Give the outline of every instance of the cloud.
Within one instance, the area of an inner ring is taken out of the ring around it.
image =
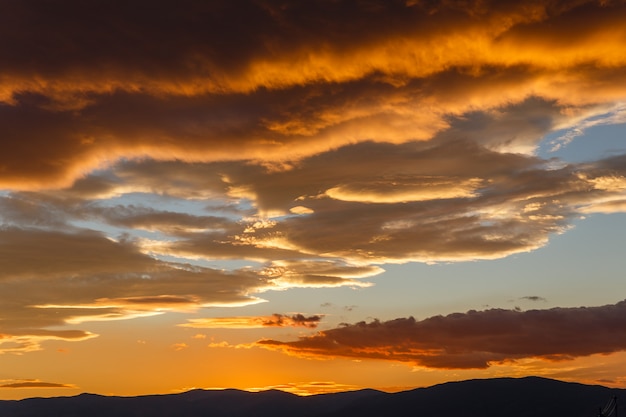
[[[554,152],[571,143],[575,138],[584,134],[587,129],[597,126],[626,123],[626,106],[625,107],[621,102],[604,115],[597,116],[583,120],[571,127],[562,135],[550,141],[551,147],[550,151]]]
[[[190,346],[185,343],[176,343],[171,346],[171,347],[173,350],[178,351],[184,350],[188,348]]]
[[[202,162],[232,160],[281,164],[362,141],[405,143],[433,138],[466,117],[477,123],[486,116],[494,122],[492,133],[497,133],[498,119],[512,121],[525,130],[483,140],[492,147],[530,151],[541,135],[528,136],[562,124],[570,115],[613,104],[624,97],[624,2],[568,1],[533,1],[516,4],[496,2],[339,2],[303,4],[295,0],[280,3],[245,1],[235,7],[226,1],[203,3],[187,0],[176,11],[142,2],[120,8],[117,2],[87,6],[75,0],[53,8],[37,3],[12,3],[1,22],[0,120],[4,128],[5,149],[0,157],[3,173],[1,186],[14,189],[63,188],[93,171],[123,159],[145,158]],[[502,112],[506,106],[523,106],[530,97],[549,103],[538,118],[514,118]],[[223,32],[232,34],[224,41]]]
[[[607,200],[623,198],[623,189],[607,186],[610,171],[601,164],[584,166],[566,165],[556,170],[547,162],[534,157],[489,150],[470,141],[440,139],[427,144],[394,145],[369,142],[344,147],[305,159],[289,169],[272,170],[256,165],[242,165],[237,163],[195,164],[187,171],[182,163],[162,165],[161,173],[153,176],[155,163],[146,163],[146,174],[142,174],[143,164],[125,164],[119,168],[123,172],[133,172],[133,183],[140,185],[149,172],[151,181],[160,181],[165,190],[170,188],[169,172],[176,172],[179,195],[183,195],[201,179],[221,176],[226,183],[208,192],[223,192],[222,197],[250,201],[257,211],[256,217],[241,213],[239,222],[213,216],[181,216],[181,224],[187,224],[184,231],[171,226],[156,226],[166,218],[176,219],[171,213],[160,213],[135,207],[98,210],[109,214],[94,214],[104,221],[119,225],[121,219],[133,219],[133,224],[146,228],[156,227],[175,238],[150,246],[150,252],[193,258],[200,257],[244,258],[258,260],[283,259],[293,266],[296,259],[309,258],[321,262],[325,258],[340,258],[352,263],[492,259],[536,249],[544,245],[551,234],[566,231],[571,218]],[[459,194],[454,187],[465,187],[471,184],[471,193]],[[308,207],[307,213],[293,213],[292,207]],[[620,184],[619,174],[611,184]],[[114,213],[129,213],[121,218]]]
[[[323,331],[311,336],[302,337],[295,341],[287,342],[265,339],[255,343],[259,347],[282,351],[288,354],[312,358],[337,358],[372,359],[402,362],[426,368],[455,369],[487,368],[493,364],[511,362],[527,358],[537,358],[549,361],[559,361],[597,354],[608,354],[626,350],[626,339],[619,329],[626,325],[626,300],[616,304],[597,307],[556,308],[544,310],[531,310],[525,311],[494,309],[430,317],[419,321],[411,317],[382,322],[376,320],[369,323],[361,322]]]
[[[279,390],[292,393],[298,395],[303,396],[351,391],[357,390],[361,388],[360,386],[339,383],[331,381],[314,381],[310,382],[287,383],[278,385],[273,385],[260,387],[249,388],[246,390],[256,392],[270,390]]]
[[[0,389],[6,388],[13,389],[27,389],[34,388],[38,389],[45,388],[67,388],[76,389],[77,387],[72,384],[65,384],[45,382],[37,380],[19,380],[16,382],[4,383],[0,384]]]
[[[0,174],[0,352],[18,353],[39,349],[46,339],[82,340],[96,336],[85,329],[50,330],[100,320],[117,320],[218,306],[240,306],[261,302],[262,292],[292,288],[368,287],[386,263],[462,261],[499,258],[542,248],[554,234],[564,233],[581,214],[626,211],[626,160],[623,155],[577,164],[538,158],[534,153],[545,136],[555,131],[578,132],[600,124],[622,123],[626,96],[624,1],[437,2],[392,1],[274,2],[183,1],[176,9],[143,1],[124,5],[116,1],[93,4],[70,0],[54,7],[39,1],[11,3],[0,17],[0,122],[3,128]],[[292,316],[267,321],[298,323]],[[565,147],[567,133],[554,144]],[[238,267],[222,266],[236,260]]]
[[[9,312],[4,313],[7,318],[6,322],[0,328],[0,354],[12,353],[18,355],[29,352],[40,350],[42,342],[51,340],[76,341],[82,341],[97,337],[97,335],[90,332],[79,330],[55,330],[24,328],[20,326],[35,324],[40,324],[37,319],[30,319],[33,314],[24,314],[22,310],[12,311],[5,310]]]
[[[581,165],[569,164],[556,169],[537,157],[493,151],[473,142],[441,138],[430,142],[398,145],[369,142],[347,146],[304,159],[287,169],[272,170],[257,164],[241,164],[237,162],[197,163],[141,161],[123,162],[88,178],[91,184],[110,184],[109,191],[130,186],[149,191],[148,197],[158,199],[159,205],[135,204],[131,193],[115,201],[91,200],[94,190],[103,191],[106,187],[77,186],[56,192],[4,193],[1,197],[0,257],[4,267],[0,273],[0,311],[6,317],[0,326],[0,333],[7,335],[1,347],[4,352],[36,351],[45,338],[65,338],[64,334],[40,332],[52,326],[143,317],[170,311],[192,312],[207,306],[239,306],[261,302],[260,293],[290,288],[363,287],[373,285],[365,280],[383,272],[382,263],[415,261],[430,262],[494,259],[543,247],[552,234],[565,232],[579,213],[604,211],[626,198],[626,172],[623,155]],[[438,190],[428,194],[435,178],[438,184],[475,183],[472,194],[441,196]],[[259,264],[229,271],[205,266],[212,260],[242,260]],[[228,207],[234,201],[243,208],[222,211],[220,215],[207,214],[206,195]],[[398,199],[377,198],[411,188],[420,188],[419,199],[409,193]],[[352,191],[349,201],[326,192],[339,186]],[[311,212],[292,213],[290,207],[307,206]],[[85,330],[80,330],[79,340],[95,336]],[[192,191],[205,181],[202,195]]]
[[[17,353],[39,349],[42,341],[53,339],[82,340],[96,336],[84,330],[48,330],[49,327],[94,320],[112,320],[156,314],[165,311],[188,311],[211,305],[232,306],[258,303],[260,299],[249,294],[254,291],[265,291],[270,281],[254,272],[242,271],[233,273],[162,262],[141,253],[132,243],[116,242],[94,232],[69,233],[11,228],[0,229],[0,243],[3,267],[0,277],[0,312],[3,318],[0,328],[0,351]]]
[[[188,319],[188,323],[178,325],[178,326],[196,328],[231,328],[242,329],[271,327],[295,327],[316,328],[323,317],[319,315],[305,316],[302,314],[285,315],[276,313],[269,316],[233,317],[203,318],[198,318]]]
[[[256,269],[246,268],[229,271],[160,260],[143,253],[134,241],[115,240],[93,231],[79,230],[70,232],[12,227],[0,228],[0,250],[3,266],[0,276],[0,313],[3,319],[0,325],[0,353],[23,353],[41,349],[42,342],[49,340],[80,341],[98,336],[86,330],[49,330],[53,327],[79,324],[92,321],[108,321],[150,316],[170,311],[193,312],[205,307],[249,305],[265,301],[255,295],[270,290],[301,286],[323,286],[360,285],[355,279],[378,273],[382,270],[377,267],[351,265],[326,261],[309,266],[309,261],[283,262],[273,266],[269,264]],[[276,315],[266,319],[266,324],[312,325],[315,317]]]
[[[544,302],[547,301],[544,297],[536,296],[525,296],[520,298],[522,300],[526,300],[536,302],[540,301]]]

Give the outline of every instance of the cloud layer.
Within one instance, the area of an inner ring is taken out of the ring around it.
[[[625,32],[622,23],[626,7],[623,1],[532,1],[521,3],[490,1],[345,1],[320,3],[244,1],[235,6],[224,0],[210,3],[186,0],[173,10],[164,4],[96,2],[88,6],[76,0],[52,7],[44,2],[10,2],[1,21],[0,115],[6,147],[0,159],[3,187],[34,189],[69,185],[86,173],[122,158],[182,159],[195,161],[246,160],[284,162],[365,140],[398,143],[426,140],[454,125],[453,118],[479,112],[492,117],[530,98],[544,100],[552,111],[532,120],[513,116],[517,123],[531,131],[508,130],[482,139],[487,145],[522,150],[532,149],[540,132],[599,106],[606,106],[624,98]]]
[[[173,9],[164,3],[73,0],[53,5],[37,0],[5,3],[0,18],[0,142],[0,352],[21,353],[39,349],[43,340],[83,340],[95,337],[84,322],[148,316],[169,311],[190,312],[212,306],[240,306],[261,302],[263,292],[292,288],[363,287],[389,263],[461,261],[498,258],[543,247],[554,234],[566,232],[576,218],[588,214],[626,211],[626,157],[619,153],[583,163],[540,158],[535,151],[549,133],[561,132],[552,149],[563,148],[579,132],[597,125],[623,123],[626,96],[625,1],[358,1],[203,1],[183,0]],[[459,360],[459,366],[481,366],[499,356]],[[313,326],[315,322],[282,316],[268,321]],[[201,320],[197,327],[216,324]]]

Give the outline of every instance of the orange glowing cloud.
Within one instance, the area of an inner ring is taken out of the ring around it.
[[[387,263],[461,261],[498,258],[542,248],[554,234],[565,233],[580,214],[626,212],[626,157],[620,155],[580,164],[537,158],[537,145],[551,132],[564,131],[550,146],[557,151],[587,128],[625,122],[626,80],[625,1],[558,0],[518,2],[482,1],[283,1],[280,7],[268,1],[182,1],[175,9],[165,4],[67,1],[55,6],[36,1],[11,3],[0,17],[0,122],[3,145],[0,164],[0,352],[20,353],[39,349],[45,340],[83,340],[96,336],[86,330],[50,330],[62,326],[148,316],[171,311],[190,313],[207,307],[248,305],[262,302],[263,292],[293,288],[368,287]],[[336,355],[383,357],[435,367],[473,367],[526,354],[497,347],[485,353],[478,346],[457,354],[412,341],[404,351],[385,356],[386,346],[349,347]],[[189,320],[187,327],[297,325],[314,326],[315,319],[278,316]],[[321,344],[320,355],[333,351],[325,333],[302,342],[262,344],[295,352],[308,341]],[[513,323],[528,313],[483,312],[471,318],[503,317]],[[388,329],[391,323],[377,323],[343,329]],[[426,323],[407,320],[395,323],[401,327],[422,329]],[[248,265],[226,268],[220,265],[233,260]]]
[[[360,386],[351,385],[328,381],[314,381],[308,382],[290,383],[260,387],[249,388],[246,390],[254,392],[270,390],[278,390],[287,392],[301,396],[307,396],[312,395],[334,393],[350,391],[361,389]]]
[[[342,262],[322,261],[288,261],[264,265],[257,269],[245,268],[231,272],[179,263],[166,262],[147,255],[132,241],[116,241],[96,232],[37,230],[15,227],[5,227],[0,230],[0,250],[3,269],[0,273],[0,313],[3,319],[0,325],[0,353],[21,353],[39,350],[45,340],[84,340],[97,336],[85,330],[49,330],[53,327],[96,321],[122,320],[155,315],[170,311],[193,312],[206,307],[233,307],[254,304],[265,301],[255,295],[273,289],[283,289],[292,287],[360,285],[356,279],[374,275],[382,271],[379,267],[350,265]],[[266,318],[265,325],[314,325],[315,317],[277,315]],[[15,221],[22,208],[30,206],[18,204],[12,206],[16,212]],[[54,221],[49,225],[65,228],[65,224]],[[40,212],[26,213],[37,217]]]
[[[4,324],[0,330],[0,354],[4,354],[8,353],[19,354],[36,351],[42,349],[41,342],[52,340],[75,341],[83,341],[99,336],[89,332],[78,330],[56,330],[11,328],[11,322]],[[30,324],[28,320],[23,317],[17,317],[26,324]],[[18,316],[18,314],[12,314],[13,317]],[[14,317],[11,321],[17,321]]]
[[[415,177],[404,181],[400,177],[394,181],[375,183],[342,185],[326,190],[325,194],[334,199],[346,201],[355,201],[377,203],[403,203],[401,202],[473,197],[476,195],[474,191],[480,186],[482,181],[477,178],[465,179],[460,181],[453,178],[435,178],[429,177],[423,178]]]
[[[38,389],[43,388],[69,388],[76,389],[77,387],[71,384],[53,383],[36,380],[32,380],[19,380],[12,382],[0,381],[0,389],[4,389],[8,388],[13,389],[30,389],[34,388]]]
[[[282,342],[274,340],[261,340],[255,344],[263,348],[279,350],[292,355],[317,358],[336,358],[375,359],[410,363],[416,366],[431,368],[456,369],[486,368],[493,364],[503,363],[530,358],[538,358],[550,361],[560,361],[597,354],[608,354],[626,350],[626,338],[622,332],[614,330],[626,326],[626,300],[616,304],[596,307],[562,308],[523,311],[494,309],[432,317],[418,321],[411,317],[382,322],[358,323],[320,332],[312,336],[306,336],[292,342]]]
[[[65,188],[91,172],[128,159],[182,160],[192,162],[245,161],[282,166],[343,146],[366,141],[397,143],[427,141],[454,128],[455,121],[477,114],[506,117],[506,108],[534,99],[550,104],[544,120],[529,122],[540,133],[621,101],[626,97],[624,72],[626,32],[622,25],[626,7],[622,1],[531,1],[518,4],[495,2],[344,2],[319,3],[284,2],[280,7],[266,2],[246,1],[234,7],[226,1],[203,3],[187,0],[173,11],[164,6],[125,5],[123,14],[113,3],[88,6],[76,0],[57,6],[13,3],[0,21],[0,123],[4,126],[1,187],[15,189]],[[485,137],[490,147],[530,153],[540,137],[508,132],[505,137]],[[447,190],[443,195],[471,194],[472,184],[454,192]],[[161,25],[161,14],[168,15],[168,26]],[[224,43],[223,32],[231,34]]]

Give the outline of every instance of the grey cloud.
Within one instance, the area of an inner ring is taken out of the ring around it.
[[[525,296],[520,298],[520,299],[525,300],[536,302],[539,301],[543,301],[543,302],[547,301],[544,297],[536,296]]]
[[[419,321],[411,317],[379,322],[349,324],[289,342],[262,340],[256,343],[261,347],[280,350],[290,354],[309,357],[373,359],[404,362],[429,368],[463,369],[474,368],[486,368],[493,364],[525,358],[539,358],[550,361],[566,360],[594,354],[606,354],[626,350],[626,339],[624,332],[616,331],[626,325],[625,318],[626,300],[613,305],[522,311],[495,309],[430,317]]]

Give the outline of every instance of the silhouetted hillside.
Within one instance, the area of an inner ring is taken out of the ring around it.
[[[561,382],[543,378],[529,377],[518,379],[508,378],[454,382],[392,394],[388,394],[373,390],[367,390],[302,397],[279,391],[268,391],[256,393],[234,390],[217,390],[213,391],[195,390],[180,394],[131,397],[108,397],[91,394],[82,394],[74,397],[36,398],[17,401],[0,401],[0,417],[11,417],[198,417],[202,416],[221,417],[338,417],[342,416],[377,417],[385,416],[464,417],[596,417],[600,408],[615,395],[622,404],[626,404],[626,390]]]

